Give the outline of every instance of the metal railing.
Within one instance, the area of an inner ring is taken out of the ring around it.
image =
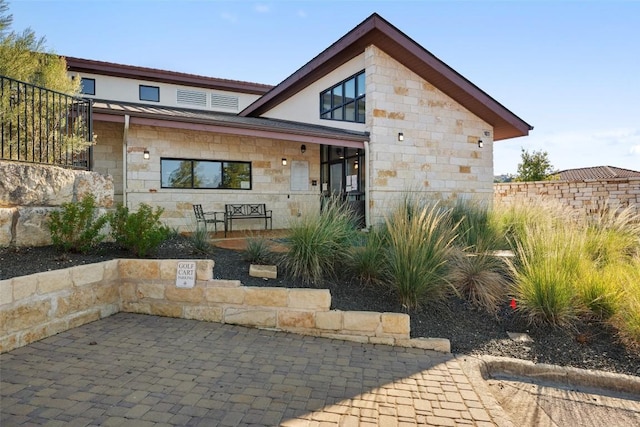
[[[92,133],[92,104],[90,100],[75,97],[0,75],[0,159],[14,161],[48,164],[70,168],[91,170],[93,131]]]

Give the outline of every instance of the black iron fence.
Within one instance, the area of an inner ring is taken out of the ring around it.
[[[92,125],[92,101],[71,96],[0,75],[0,159],[6,160],[48,164],[70,168],[91,170],[91,163],[93,138]]]

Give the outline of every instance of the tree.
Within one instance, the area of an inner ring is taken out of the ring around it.
[[[539,181],[551,179],[551,175],[554,171],[553,167],[551,164],[546,151],[534,151],[530,153],[523,148],[521,154],[522,163],[518,164],[516,181],[520,182],[531,181]]]
[[[58,163],[61,158],[82,152],[92,143],[86,124],[78,111],[78,104],[72,97],[80,97],[80,78],[70,79],[67,73],[66,59],[46,50],[44,37],[38,38],[34,32],[29,28],[19,33],[10,29],[13,21],[6,0],[0,0],[0,75],[58,93],[48,92],[46,96],[38,89],[16,82],[3,79],[0,103],[1,121],[3,132],[3,158]],[[18,149],[23,157],[17,157]]]

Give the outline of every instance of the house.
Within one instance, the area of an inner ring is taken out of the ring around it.
[[[470,196],[491,202],[493,194],[493,145],[496,141],[528,135],[531,126],[380,16],[373,14],[276,86],[214,78],[78,58],[67,57],[69,72],[82,78],[84,96],[93,100],[94,131],[99,137],[93,152],[93,170],[114,176],[115,199],[134,209],[140,202],[164,207],[163,220],[170,226],[186,230],[194,225],[192,203],[200,203],[208,211],[223,211],[225,203],[265,203],[273,212],[273,228],[284,228],[306,209],[320,209],[322,196],[338,194],[353,205],[368,226],[383,221],[386,212],[406,191],[418,192],[438,201]],[[265,225],[259,221],[245,223],[246,228],[258,228]]]

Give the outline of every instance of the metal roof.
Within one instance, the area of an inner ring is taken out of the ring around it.
[[[93,104],[94,119],[98,121],[109,121],[124,122],[124,115],[130,116],[132,124],[139,124],[197,130],[206,130],[216,132],[240,135],[266,137],[304,142],[361,147],[369,138],[367,133],[317,125],[275,119],[255,117],[244,117],[231,113],[214,112],[119,102],[115,102],[104,100],[95,100]]]
[[[498,140],[522,136],[526,136],[533,127],[517,116],[501,104],[380,16],[374,13],[360,24],[282,82],[242,111],[241,116],[259,116],[299,92],[310,84],[363,52],[368,45],[376,46],[462,105],[470,111],[494,127],[494,140]]]

